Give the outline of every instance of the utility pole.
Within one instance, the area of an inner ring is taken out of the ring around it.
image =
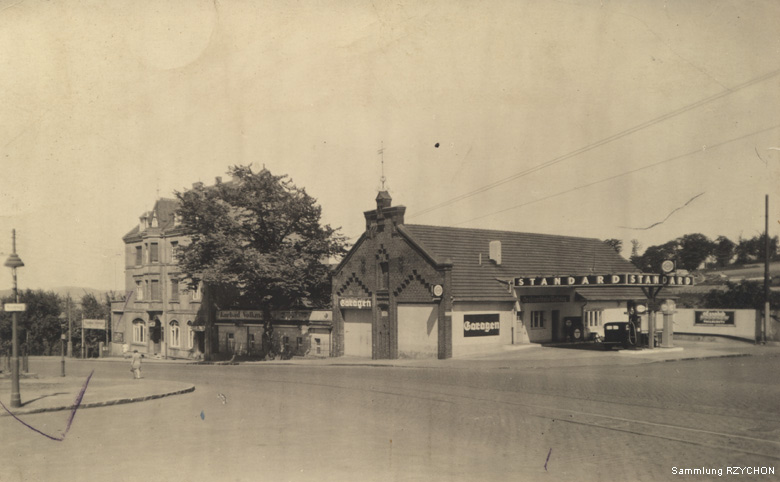
[[[765,196],[765,259],[764,282],[764,289],[765,301],[763,321],[761,343],[766,344],[766,336],[768,324],[768,320],[770,315],[770,277],[769,272],[770,255],[769,250],[770,246],[768,229],[769,225],[769,197],[767,193]]]
[[[68,326],[68,340],[67,342],[68,356],[73,359],[73,354],[72,331],[72,323],[70,309],[70,294],[68,294],[66,299]]]

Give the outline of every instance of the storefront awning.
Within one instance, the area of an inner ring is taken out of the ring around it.
[[[644,300],[648,298],[640,287],[595,287],[589,288],[585,288],[577,288],[575,291],[575,300],[580,301],[616,301],[639,300]]]

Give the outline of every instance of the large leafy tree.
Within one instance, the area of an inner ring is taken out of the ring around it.
[[[207,298],[225,307],[232,304],[258,308],[269,314],[270,310],[290,308],[305,300],[315,305],[326,306],[330,298],[330,275],[327,259],[342,256],[346,251],[346,239],[335,229],[321,223],[321,209],[315,200],[285,175],[276,176],[264,168],[256,173],[248,166],[235,166],[229,170],[233,180],[206,187],[200,185],[176,194],[180,204],[178,212],[184,230],[192,241],[178,250],[178,264],[192,287],[201,281],[205,284]]]
[[[696,270],[713,252],[714,248],[713,242],[706,236],[699,233],[688,234],[678,239],[679,250],[677,254],[677,258],[680,268],[690,271]]]
[[[18,315],[17,323],[18,329],[18,342],[21,349],[29,342],[26,348],[28,354],[37,355],[50,355],[56,344],[58,348],[62,329],[62,325],[59,316],[61,312],[61,302],[57,294],[51,291],[33,290],[25,290],[19,292],[19,301],[26,304],[26,310]],[[0,317],[0,343],[4,352],[10,352],[11,340],[11,313],[3,313]],[[14,302],[13,297],[9,296],[0,300],[3,303]]]
[[[733,309],[754,309],[760,311],[764,310],[765,296],[763,282],[747,281],[744,280],[738,283],[726,282],[726,291],[716,290],[712,290],[703,296],[703,306],[710,308]],[[776,306],[780,305],[780,293],[774,292],[770,292],[770,302],[771,306]]]
[[[642,256],[632,257],[632,262],[640,269],[644,272],[659,272],[663,261],[669,259],[675,259],[678,248],[678,243],[676,239],[659,246],[652,246],[646,249]]]
[[[736,262],[739,264],[744,264],[752,262],[762,262],[765,260],[766,246],[766,235],[763,233],[752,238],[746,239],[740,237],[738,244],[735,248],[735,252],[737,257]],[[769,237],[769,255],[771,261],[775,259],[778,246],[778,236]]]
[[[95,319],[110,320],[110,305],[106,301],[102,301],[92,293],[86,293],[81,297],[80,304],[80,317],[83,319]],[[90,329],[85,331],[84,336],[86,343],[87,350],[92,354],[97,353],[97,349],[100,341],[106,341],[106,331]],[[81,343],[81,335],[80,330],[84,328],[79,327],[72,336],[77,338],[75,341],[76,348],[80,353]]]
[[[734,255],[736,244],[728,238],[721,235],[715,241],[713,251],[718,267],[725,267],[729,265]]]

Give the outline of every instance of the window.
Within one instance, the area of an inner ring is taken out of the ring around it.
[[[160,284],[159,280],[151,280],[151,288],[150,299],[153,300],[160,300],[161,298]]]
[[[593,310],[589,311],[585,311],[586,321],[586,325],[590,328],[598,328],[602,323],[602,316],[603,312],[599,310]]]
[[[531,328],[544,328],[545,324],[545,311],[531,311]]]
[[[388,289],[389,283],[389,265],[386,261],[379,264],[380,270],[379,289],[384,290]]]
[[[202,285],[199,283],[196,288],[194,292],[192,292],[191,300],[195,301],[200,301],[202,297]]]
[[[192,349],[194,345],[194,333],[195,333],[192,327],[192,321],[188,321],[187,324],[187,331],[188,343],[187,347],[188,349]]]
[[[137,319],[133,321],[133,342],[136,343],[141,344],[145,343],[145,326],[143,320]]]
[[[180,329],[178,321],[174,320],[170,322],[170,346],[175,347],[180,347]]]
[[[170,301],[178,301],[179,299],[179,280],[174,278],[173,277],[170,281],[171,291],[170,297]]]
[[[171,241],[171,255],[170,260],[172,263],[176,263],[176,257],[178,250],[178,241]]]
[[[141,245],[135,247],[135,265],[140,267],[143,263],[143,249]]]
[[[143,301],[144,299],[144,289],[143,284],[141,280],[138,280],[134,283],[136,283],[136,300],[139,301]]]
[[[158,263],[159,261],[159,244],[154,242],[150,244],[150,263]]]

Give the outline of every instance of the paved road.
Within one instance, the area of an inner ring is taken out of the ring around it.
[[[728,466],[780,467],[780,357],[774,352],[758,356],[636,365],[530,368],[515,363],[469,367],[429,368],[258,365],[214,366],[147,364],[143,368],[147,379],[174,379],[196,384],[195,393],[130,405],[80,410],[64,442],[47,440],[9,417],[0,418],[0,480],[288,480],[292,481],[397,480],[674,480],[673,468],[712,468],[726,470]],[[69,374],[86,377],[94,368],[96,378],[127,377],[125,363],[71,362]],[[58,430],[67,423],[67,412],[27,416],[27,424],[49,430]],[[32,371],[57,375],[58,361],[37,361]]]

